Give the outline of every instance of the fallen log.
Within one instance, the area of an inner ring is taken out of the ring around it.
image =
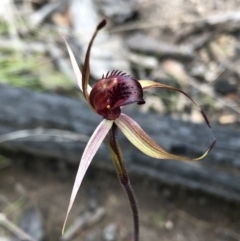
[[[183,41],[190,36],[194,34],[201,33],[200,38],[202,34],[201,32],[211,32],[212,37],[218,33],[230,33],[234,32],[239,31],[240,27],[240,11],[235,11],[225,12],[224,10],[224,12],[213,15],[201,20],[187,24],[185,29],[183,28],[180,29],[179,33],[177,33],[178,37],[177,38],[177,42],[179,43]]]
[[[147,36],[142,34],[135,34],[130,36],[125,40],[125,41],[127,45],[131,50],[140,52],[153,55],[160,57],[168,58],[168,57],[172,58],[188,60],[192,60],[194,57],[194,50],[192,46],[188,45],[177,45],[165,42],[161,42],[158,40]]]
[[[79,100],[53,94],[36,92],[24,89],[14,88],[4,85],[0,85],[0,150],[11,152],[32,154],[42,158],[55,158],[77,166],[82,153],[87,141],[100,121],[100,117],[91,112],[84,101]],[[122,134],[119,134],[119,140],[122,147],[125,158],[127,168],[131,173],[143,175],[174,185],[179,185],[196,190],[201,190],[231,200],[240,201],[240,162],[238,153],[240,148],[240,131],[216,125],[213,127],[217,140],[217,144],[211,152],[203,161],[195,163],[164,160],[156,160],[146,156],[139,151],[130,143],[126,139]],[[138,112],[134,106],[126,109],[126,113],[133,117],[142,127],[148,134],[167,150],[178,154],[190,156],[198,156],[206,150],[209,144],[208,135],[208,130],[203,125],[191,123],[173,119],[167,116],[161,116],[152,113],[144,114]],[[113,166],[105,145],[101,146],[92,164],[99,168],[114,170]]]

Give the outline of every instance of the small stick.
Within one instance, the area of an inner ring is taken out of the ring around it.
[[[105,209],[101,207],[102,208],[97,208],[96,211],[93,212],[89,211],[85,212],[80,216],[74,220],[73,224],[67,230],[64,234],[64,235],[60,237],[60,240],[63,241],[67,241],[72,239],[76,233],[82,230],[82,229],[93,225],[102,219],[105,214]]]
[[[0,225],[4,226],[6,228],[11,232],[13,233],[22,240],[27,241],[38,241],[32,237],[27,233],[18,227],[13,223],[9,220],[7,218],[4,214],[0,213]]]
[[[54,137],[58,142],[69,142],[78,141],[87,142],[89,138],[88,136],[81,134],[79,134],[69,131],[57,129],[51,129],[37,128],[35,129],[27,129],[16,131],[15,131],[1,135],[0,136],[0,143],[10,141],[21,139],[21,141],[25,141],[25,139],[33,141],[48,141],[53,140]]]

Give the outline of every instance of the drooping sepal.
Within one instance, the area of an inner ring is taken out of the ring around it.
[[[63,227],[62,232],[63,234],[67,220],[68,216],[73,204],[79,188],[82,182],[86,172],[93,158],[100,146],[106,136],[111,128],[113,124],[113,121],[109,121],[104,119],[102,121],[96,129],[89,140],[87,145],[83,153],[79,166],[72,191],[68,208]]]
[[[208,149],[200,156],[196,158],[184,157],[175,155],[170,153],[165,150],[160,146],[146,134],[140,126],[132,119],[128,116],[124,114],[121,114],[119,118],[114,122],[122,132],[133,145],[134,145],[141,151],[147,155],[158,159],[168,159],[177,160],[196,161],[201,159],[205,157],[210,151],[213,147],[216,141],[215,138],[213,141],[210,145]]]
[[[107,75],[102,77],[94,86],[90,94],[90,100],[91,104],[96,111],[105,118],[109,120],[114,120],[119,117],[121,111],[121,107],[133,103],[137,102],[139,104],[144,104],[145,102],[143,98],[143,90],[139,82],[130,76],[120,71],[112,71],[112,72],[107,74]]]

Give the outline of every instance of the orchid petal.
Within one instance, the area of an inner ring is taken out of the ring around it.
[[[67,48],[70,58],[74,72],[75,75],[77,80],[78,85],[81,90],[82,91],[83,91],[82,84],[82,75],[77,63],[77,62],[71,49],[66,40],[64,36],[62,35],[63,38],[67,47]],[[89,95],[92,89],[88,84],[87,87],[87,91]]]
[[[132,119],[128,116],[124,114],[121,114],[119,118],[115,120],[115,123],[118,127],[132,144],[134,145],[141,151],[147,155],[158,159],[168,159],[181,160],[196,161],[201,159],[207,155],[214,145],[216,141],[214,141],[203,155],[199,157],[195,158],[183,157],[172,154],[168,152],[161,147],[145,133],[139,125]]]
[[[137,102],[139,104],[144,104],[145,102],[143,98],[143,90],[141,86],[137,80],[126,74],[115,70],[102,77],[94,86],[90,94],[90,101],[93,107],[99,115],[101,115],[105,118],[109,120],[114,120],[119,117],[121,111],[121,107],[127,105]]]
[[[67,212],[62,231],[63,232],[65,227],[68,216],[73,204],[79,188],[82,182],[84,176],[93,158],[100,146],[113,124],[113,121],[108,121],[110,120],[103,119],[92,135],[84,151],[81,159],[80,162],[76,177],[71,196],[70,201]]]
[[[183,94],[191,100],[197,108],[201,111],[201,109],[199,105],[187,94],[183,91],[174,87],[163,84],[157,82],[146,80],[139,80],[139,82],[143,89],[154,88],[161,88],[173,90],[179,92]]]
[[[87,89],[90,73],[90,69],[89,65],[90,53],[93,42],[96,36],[99,31],[100,30],[106,25],[106,21],[105,19],[99,23],[94,33],[88,46],[85,58],[83,69],[83,78],[82,85],[83,93],[88,102],[89,103],[90,103],[89,98],[89,91],[88,93]]]
[[[182,93],[184,95],[191,100],[194,105],[195,105],[202,115],[206,123],[212,132],[212,131],[211,127],[206,115],[205,114],[199,105],[187,94],[183,91],[174,87],[159,83],[153,81],[145,80],[140,80],[139,82],[141,85],[143,89],[154,88],[159,88],[168,89]],[[212,133],[212,134],[213,139],[214,145],[216,141]]]

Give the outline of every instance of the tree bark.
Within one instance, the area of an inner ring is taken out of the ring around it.
[[[43,93],[0,85],[0,149],[3,151],[32,154],[42,158],[54,158],[62,160],[77,166],[82,153],[87,141],[102,118],[98,116],[89,109],[85,101],[47,93]],[[235,201],[240,201],[240,162],[239,158],[240,142],[240,130],[214,125],[213,129],[217,140],[217,144],[207,157],[199,162],[185,162],[153,159],[138,151],[123,135],[119,134],[119,140],[125,159],[126,166],[129,172],[146,176],[174,185],[179,185],[196,190],[200,190]],[[206,125],[195,124],[152,113],[144,114],[138,112],[135,106],[128,108],[124,108],[124,112],[134,118],[153,139],[168,151],[185,156],[200,156],[207,148],[211,142]],[[99,168],[114,170],[106,145],[103,144],[95,157],[94,165]]]

